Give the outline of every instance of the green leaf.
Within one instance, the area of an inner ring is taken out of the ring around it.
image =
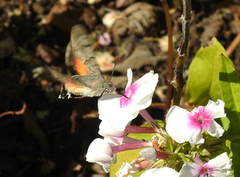
[[[233,149],[232,148],[231,145],[232,147],[232,142],[228,140],[227,141],[226,139],[225,144],[229,149]],[[229,170],[232,172],[232,175],[228,177],[234,177],[234,173],[233,166],[231,168],[233,169]],[[230,154],[228,154],[229,158],[233,158],[233,155],[232,150]],[[236,168],[236,170],[237,170],[237,169]],[[238,172],[237,171],[237,173],[238,173]]]
[[[225,57],[222,53],[221,58],[221,65],[219,77],[220,81],[221,100],[222,99],[225,103],[225,110],[227,114],[227,116],[230,121],[230,125],[234,130],[229,129],[229,131],[233,131],[240,132],[240,87],[239,78],[237,73],[231,60],[227,57]],[[223,127],[226,128],[228,127]]]
[[[240,176],[240,167],[239,169],[240,163],[240,142],[233,142],[231,143],[231,147],[233,154],[233,164],[234,176],[236,177]]]
[[[233,162],[234,176],[240,176],[240,144],[239,140],[240,126],[240,87],[239,78],[234,66],[231,60],[227,57],[222,54],[221,63],[220,73],[219,77],[220,83],[220,88],[222,100],[225,102],[225,110],[230,121],[229,129],[227,131],[224,135],[226,137],[229,135],[233,135],[228,140],[232,140],[231,145],[231,147],[233,155]],[[234,136],[235,134],[235,138],[234,140]]]
[[[209,99],[215,101],[220,98],[219,74],[219,70],[221,59],[221,54],[226,52],[225,51],[225,50],[222,46],[217,40],[216,38],[213,38],[208,47],[203,48],[203,47],[200,48],[196,54],[189,68],[189,75],[187,83],[185,98],[189,103],[197,105],[206,105]]]

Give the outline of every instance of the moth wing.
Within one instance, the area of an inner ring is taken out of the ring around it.
[[[72,27],[71,32],[71,37],[70,41],[72,49],[72,52],[75,58],[75,69],[78,74],[83,75],[89,74],[92,73],[101,73],[98,65],[96,61],[95,56],[93,52],[91,43],[90,42],[88,37],[87,32],[84,26],[80,25],[76,25]]]
[[[80,75],[85,75],[89,74],[89,73],[88,69],[80,59],[76,57],[74,57],[74,64],[75,62],[74,67],[75,71]]]
[[[65,86],[74,87],[88,87],[88,86],[82,83],[75,79],[73,79],[73,78],[66,75],[59,73],[61,72],[56,71],[51,68],[47,66],[46,66],[48,70],[49,70],[53,77],[63,84],[67,85]]]
[[[65,63],[67,67],[73,69],[71,68],[75,65],[72,54],[72,48],[70,43],[70,41],[66,47],[65,54]]]
[[[55,78],[60,82],[64,84],[66,88],[65,88],[67,92],[68,92],[77,96],[89,97],[98,96],[100,95],[94,90],[93,89],[82,82],[80,82],[81,78],[85,76],[83,76],[75,75],[71,77],[68,76],[60,73],[60,72],[54,70],[49,67],[46,66],[50,72],[53,76]]]
[[[71,67],[71,68],[74,67],[74,70],[80,75],[85,75],[89,74],[89,73],[86,66],[85,67],[83,63],[80,59],[73,55],[71,43],[69,42],[66,48],[65,57],[65,63],[68,68]]]

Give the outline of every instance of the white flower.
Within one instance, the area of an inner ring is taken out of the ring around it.
[[[128,69],[127,74],[128,78],[128,82],[126,87],[125,92],[126,97],[114,94],[105,94],[98,100],[99,118],[103,121],[107,121],[112,127],[118,131],[123,131],[128,123],[137,116],[140,110],[145,109],[150,105],[152,101],[152,97],[158,80],[158,74],[154,74],[152,70],[134,83],[131,86],[132,78],[132,73],[131,69]]]
[[[228,157],[226,152],[225,152],[216,157],[203,165],[194,163],[193,162],[189,162],[183,165],[183,166],[179,173],[181,175],[178,177],[187,177],[185,176],[192,177],[199,177],[197,176],[204,177],[212,176],[217,177],[227,177],[231,175],[230,169],[232,164],[232,162],[230,158]]]
[[[111,144],[117,145],[121,144],[124,138],[126,125],[127,125],[129,121],[133,119],[131,115],[124,111],[120,112],[121,108],[120,107],[120,97],[119,95],[111,94],[105,94],[99,99],[98,104],[99,113],[99,117],[102,121],[99,126],[99,134],[104,137],[105,141],[106,141]]]
[[[204,142],[204,140],[201,133],[205,129],[210,135],[218,138],[222,136],[224,132],[224,130],[219,124],[214,121],[215,118],[226,117],[226,115],[224,111],[224,107],[225,103],[221,100],[217,100],[217,102],[216,103],[210,100],[209,100],[208,104],[204,107],[205,106],[200,106],[196,108],[195,108],[190,112],[184,109],[177,106],[172,106],[168,112],[166,116],[166,130],[167,132],[176,142],[181,143],[188,141],[193,144],[199,144]]]
[[[105,141],[102,139],[98,138],[94,140],[93,141],[88,148],[88,150],[86,156],[86,160],[89,162],[96,163],[102,166],[106,173],[108,173],[110,170],[110,166],[113,160],[113,153],[110,145]]]
[[[105,121],[102,121],[99,126],[99,135],[103,136],[105,141],[109,143],[114,145],[118,145],[122,144],[123,139],[125,134],[125,133],[124,129],[123,131],[119,131],[117,130],[113,127],[112,126],[110,121],[109,123],[106,119]]]
[[[110,165],[116,163],[116,153],[130,150],[139,149],[152,146],[152,142],[150,141],[143,141],[137,140],[136,142],[132,143],[128,143],[120,145],[115,146],[111,146],[109,143],[102,139],[98,138],[95,138],[88,148],[88,150],[86,156],[86,160],[89,162],[96,163],[102,166],[106,173],[107,171],[107,174],[110,170]]]
[[[150,105],[152,101],[152,97],[156,86],[158,81],[158,74],[154,74],[153,70],[146,74],[142,77],[132,84],[132,73],[131,69],[128,69],[127,71],[128,81],[127,85],[125,89],[125,96],[127,97],[122,96],[121,99],[121,105],[123,108],[126,107],[130,106],[136,109],[137,110],[141,110],[146,108]]]
[[[146,171],[142,174],[141,173],[140,177],[177,177],[179,176],[178,172],[171,168],[167,167],[162,167],[160,168],[156,168],[150,169]],[[184,177],[188,177],[190,176],[186,176]]]

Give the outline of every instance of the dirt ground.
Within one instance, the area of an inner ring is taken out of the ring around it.
[[[164,111],[161,105],[165,104],[168,68],[167,67],[167,30],[161,1],[149,0],[142,1],[130,0],[100,0],[94,4],[89,4],[84,0],[31,0],[1,0],[0,5],[0,133],[0,176],[13,177],[29,176],[40,177],[101,177],[108,176],[98,165],[87,163],[85,157],[88,146],[94,138],[98,137],[98,126],[100,122],[97,111],[97,98],[65,99],[58,99],[61,85],[46,69],[46,65],[62,73],[68,74],[73,73],[72,65],[65,60],[66,47],[70,39],[70,32],[73,25],[82,24],[86,27],[98,62],[102,72],[106,78],[110,77],[117,55],[118,61],[112,80],[118,91],[123,92],[127,81],[126,72],[128,68],[132,68],[135,80],[151,70],[153,70],[159,74],[159,81],[157,91],[153,98],[153,104],[148,110],[155,119],[163,119]],[[223,45],[227,49],[240,31],[240,0],[197,0],[192,2],[193,16],[191,25],[188,55],[185,65],[186,71],[197,50],[202,46],[206,46],[214,35]],[[181,38],[181,25],[180,18],[182,11],[180,0],[173,0],[168,2],[173,26],[174,58]],[[240,45],[229,54],[235,65],[236,69],[240,74]],[[103,44],[99,39],[101,35],[106,32],[111,40],[109,44]],[[114,12],[117,19],[111,27],[111,20],[104,15],[110,12]],[[132,124],[138,125],[142,124],[142,120],[139,116]],[[108,28],[103,24],[109,24]]]

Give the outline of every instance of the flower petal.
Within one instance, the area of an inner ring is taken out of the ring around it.
[[[139,111],[133,110],[132,107],[121,108],[120,105],[120,97],[113,94],[106,94],[102,96],[102,97],[98,102],[99,114],[99,118],[103,121],[100,125],[100,131],[99,133],[104,136],[105,133],[105,135],[109,134],[107,132],[111,133],[108,135],[119,135],[118,133],[124,131],[126,126],[132,120],[138,115]],[[109,127],[106,127],[108,123]],[[113,131],[117,131],[114,134]]]
[[[226,152],[223,153],[216,157],[212,159],[208,162],[205,165],[206,168],[209,169],[214,169],[218,170],[218,171],[222,169],[225,169],[229,170],[230,169],[232,165],[232,161],[228,156]]]
[[[178,177],[178,172],[171,168],[167,167],[163,167],[159,168],[156,168],[150,169],[146,171],[142,174],[141,173],[140,177],[157,177],[161,176],[166,177]]]
[[[113,160],[112,156],[113,156],[111,147],[110,146],[107,142],[102,139],[98,138],[94,140],[93,141],[88,148],[88,150],[86,156],[86,160],[89,162],[97,163],[102,166],[107,173],[110,171],[110,165],[112,160]]]
[[[148,73],[147,73],[137,80],[136,81],[135,83],[139,83],[141,85],[145,83],[150,80],[153,76],[154,75],[155,75],[153,70],[152,70]]]
[[[124,136],[119,137],[117,136],[104,136],[104,140],[111,145],[116,145],[114,146],[119,145],[121,145],[123,143],[124,137]]]
[[[188,141],[192,144],[200,144],[204,143],[205,140],[202,138],[201,129],[196,129],[198,128],[194,129],[191,133],[192,133],[191,136],[188,137],[187,140]]]
[[[121,99],[121,103],[122,107],[136,106],[136,108],[132,108],[139,110],[147,108],[151,103],[153,94],[158,81],[158,74],[154,74],[153,71],[150,71],[150,72],[146,74],[131,85],[129,85],[130,83],[129,81],[125,90],[125,95],[129,98],[122,97]],[[132,74],[131,70],[128,70],[128,79],[130,79],[132,75],[130,74]]]
[[[105,160],[109,160],[112,159],[112,151],[110,145],[102,139],[98,138],[94,139],[90,145],[89,145],[86,157],[87,157],[87,161],[89,161],[90,162],[98,159],[101,160],[101,159],[105,161]]]
[[[98,101],[98,105],[99,119],[102,120],[107,120],[112,118],[121,107],[120,106],[120,100],[121,96],[120,95],[112,94],[104,94]]]
[[[123,136],[125,132],[123,131],[119,131],[112,126],[109,121],[102,121],[99,126],[99,132],[98,132],[101,136],[105,137],[106,136],[112,135],[110,136]]]
[[[132,80],[133,74],[131,69],[128,69],[127,71],[127,75],[128,81],[125,89],[131,86],[132,82]]]
[[[152,70],[146,74],[132,85],[131,86],[133,72],[129,68],[127,72],[128,81],[125,92],[126,96],[130,96],[128,98],[114,94],[105,94],[98,100],[99,118],[103,121],[100,126],[99,134],[105,137],[109,136],[111,140],[111,136],[122,136],[126,126],[128,125],[130,121],[137,117],[139,111],[146,108],[151,104],[152,100],[152,96],[154,92],[156,85],[158,81],[158,74],[154,74]]]
[[[211,176],[216,177],[228,177],[232,175],[231,171],[227,170],[222,170],[218,171],[213,171],[213,173],[211,173]]]
[[[121,108],[120,101],[121,96],[114,94],[105,94],[98,100],[99,118],[100,120],[107,121],[111,121],[111,123],[110,124],[119,131],[123,131],[128,122],[135,118],[138,115],[139,111],[140,110],[133,109],[134,107],[135,106],[131,107]]]
[[[221,127],[218,123],[213,120],[210,122],[212,122],[209,127],[205,128],[206,130],[211,136],[216,137],[218,138],[222,136],[225,130],[224,131],[223,127]]]
[[[226,115],[224,109],[225,104],[222,100],[218,99],[217,102],[215,102],[211,100],[210,99],[208,103],[205,107],[205,110],[209,112],[213,119],[214,118],[226,117]]]
[[[132,86],[135,87],[136,84],[138,87],[136,91],[136,94],[139,96],[151,94],[153,92],[154,92],[156,85],[158,81],[158,74],[154,74],[153,71],[150,71],[150,72],[146,74],[135,82]],[[142,93],[144,94],[141,94]]]
[[[176,142],[181,143],[188,141],[194,142],[195,141],[199,142],[200,140],[202,143],[201,134],[201,127],[197,127],[190,124],[192,116],[191,113],[184,109],[177,106],[172,106],[168,112],[166,116],[166,130],[167,132]]]
[[[187,162],[189,163],[184,164],[182,168],[179,173],[179,177],[196,177],[204,172],[204,168],[201,166],[192,162]]]
[[[138,105],[141,105],[147,102],[152,100],[152,97],[155,90],[156,84],[157,86],[158,78],[158,74],[153,74],[155,75],[152,75],[151,79],[139,88],[138,89],[136,92],[136,95],[138,96],[133,95],[133,98],[134,102],[138,102]],[[150,105],[151,103],[150,101]]]

